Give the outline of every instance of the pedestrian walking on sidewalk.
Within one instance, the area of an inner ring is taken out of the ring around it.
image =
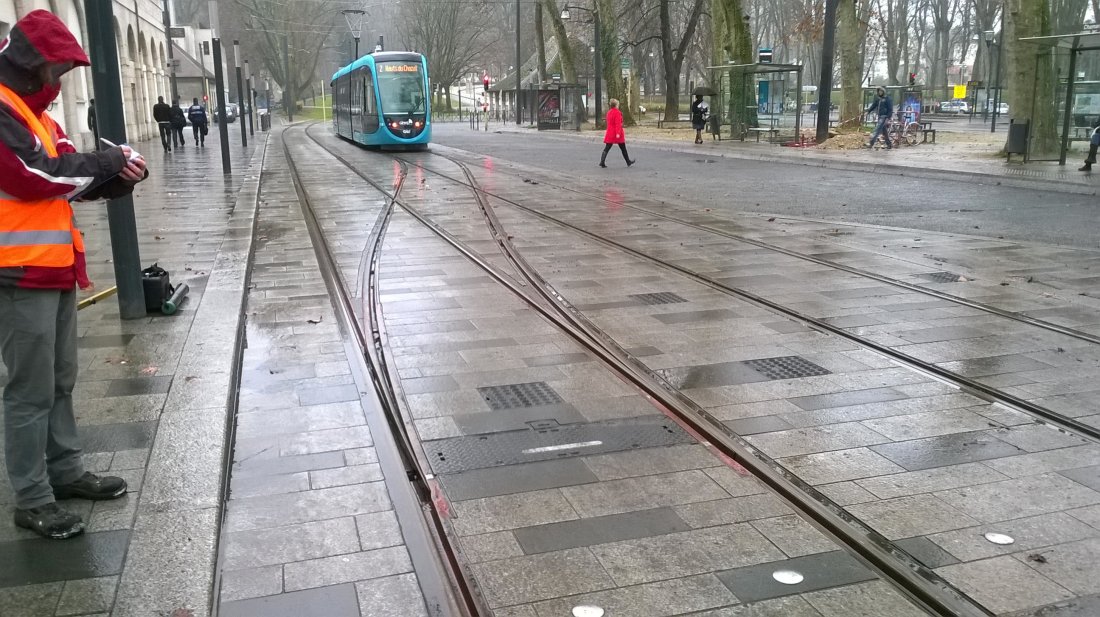
[[[80,45],[59,18],[45,10],[34,10],[18,21],[0,44],[0,351],[9,375],[3,390],[5,464],[14,495],[14,524],[48,538],[69,538],[85,530],[81,517],[58,506],[55,500],[77,498],[99,500],[119,498],[127,491],[124,479],[100,476],[84,471],[75,421],[72,394],[77,374],[76,286],[89,288],[81,231],[76,228],[70,198],[93,199],[126,195],[146,176],[144,160],[126,145],[80,154],[46,110],[61,91],[60,77],[74,67],[91,64]]]
[[[181,147],[185,146],[184,129],[187,123],[187,120],[183,110],[180,106],[180,101],[178,97],[171,106],[170,115],[170,121],[172,133],[172,143],[173,147]]]
[[[187,115],[192,125],[195,145],[204,147],[204,142],[207,131],[208,117],[205,108],[199,104],[197,97],[193,99],[193,104],[188,110]]]
[[[88,129],[93,133],[94,146],[97,150],[99,147],[99,137],[95,106],[94,97],[89,102],[87,118]]]
[[[618,108],[620,102],[616,99],[609,99],[609,109],[606,116],[606,128],[604,140],[605,146],[603,150],[599,166],[606,169],[606,157],[612,146],[617,144],[620,149],[628,167],[634,164],[636,161],[629,158],[625,142],[625,134],[623,126],[623,118],[621,112]]]
[[[1097,163],[1097,153],[1100,146],[1100,116],[1096,120],[1091,134],[1089,150],[1083,166],[1078,170],[1087,172],[1091,171],[1092,165]]]
[[[893,102],[887,94],[884,88],[880,86],[876,91],[876,98],[865,113],[871,113],[877,111],[877,121],[876,126],[872,134],[868,148],[873,148],[879,136],[882,136],[887,149],[892,149],[891,137],[887,131],[889,121],[893,114]]]
[[[703,95],[696,94],[690,108],[692,127],[696,131],[695,144],[703,144],[702,132],[705,128],[708,114],[709,114],[709,106],[704,100]]]
[[[171,152],[172,129],[171,124],[171,108],[164,100],[164,96],[158,96],[158,103],[153,106],[153,118],[158,124],[161,140],[165,152]]]

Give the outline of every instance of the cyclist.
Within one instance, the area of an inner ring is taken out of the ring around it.
[[[893,114],[893,104],[884,87],[879,86],[876,91],[876,99],[865,112],[866,114],[877,110],[877,124],[867,147],[872,148],[880,135],[883,137],[887,150],[892,149],[891,137],[888,133],[888,127],[890,119]]]

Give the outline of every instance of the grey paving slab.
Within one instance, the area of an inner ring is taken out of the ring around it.
[[[746,418],[728,421],[723,423],[734,432],[740,435],[753,435],[761,433],[770,433],[778,431],[783,431],[794,428],[789,422],[777,416],[759,416],[761,417]]]
[[[888,442],[890,438],[860,423],[841,423],[841,424],[795,429],[747,436],[749,442],[765,451],[770,457],[779,458],[829,451],[842,450]]]
[[[597,481],[596,477],[578,458],[568,460],[550,461],[483,469],[442,476],[442,482],[449,498],[453,501],[462,501],[471,499],[583,484]]]
[[[592,517],[688,503],[720,499],[730,496],[710,476],[697,470],[624,479],[564,488],[560,489],[565,498],[582,517]]]
[[[463,434],[469,435],[526,429],[550,421],[560,425],[582,423],[586,419],[573,405],[566,403],[555,404],[477,413],[458,413],[451,417]]]
[[[785,556],[752,527],[744,523],[678,533],[652,538],[646,538],[601,545],[591,549],[603,567],[618,585],[630,585],[724,570],[781,559]]]
[[[234,479],[267,475],[286,474],[321,469],[340,467],[344,465],[345,461],[343,452],[324,452],[324,453],[290,456],[277,456],[259,457],[248,460],[239,460],[234,462],[233,473]]]
[[[473,569],[484,590],[491,607],[505,606],[535,602],[562,596],[595,591],[614,587],[615,583],[604,571],[600,563],[589,549],[577,548],[561,551],[513,558],[475,565]]]
[[[791,515],[756,519],[751,524],[789,557],[797,557],[830,551],[836,548],[835,543],[799,516]]]
[[[1090,444],[1019,455],[1014,457],[987,461],[987,465],[1010,477],[1023,477],[1080,468],[1084,466],[1100,465],[1100,445]]]
[[[573,607],[580,605],[592,605],[602,607],[608,615],[629,615],[635,617],[663,617],[675,615],[693,614],[697,611],[729,605],[738,601],[715,576],[709,574],[682,578],[573,596],[567,598],[536,603],[534,609],[538,617],[556,617],[570,614]]]
[[[998,481],[1008,479],[1008,477],[980,463],[965,463],[960,465],[933,468],[924,470],[857,480],[857,484],[882,499],[887,499]]]
[[[584,464],[601,480],[615,480],[631,477],[669,473],[715,466],[717,460],[706,448],[697,444],[688,444],[621,452],[596,456],[585,457]]]
[[[1094,490],[1100,492],[1100,466],[1094,465],[1095,466],[1084,467],[1058,472],[1062,475]]]
[[[929,534],[973,525],[979,522],[964,514],[959,510],[929,495],[897,498],[848,506],[847,510],[889,539],[897,539]]]
[[[560,489],[552,489],[518,494],[483,498],[453,503],[455,529],[460,536],[473,535],[563,521],[579,518],[577,513],[562,494]]]
[[[926,567],[932,569],[959,563],[959,560],[927,538],[921,536],[910,538],[898,539],[893,541],[893,545],[903,550]]]
[[[47,541],[39,538],[4,542],[0,543],[0,553],[5,556],[0,562],[0,588],[111,576],[121,573],[130,538],[129,529],[97,533],[86,533],[63,543]]]
[[[221,603],[219,614],[228,617],[300,617],[304,615],[314,614],[318,607],[324,607],[325,615],[333,617],[360,617],[360,609],[355,587],[349,583],[320,589],[313,589],[258,598]]]
[[[1074,596],[1070,591],[1009,556],[1003,556],[990,559],[941,567],[937,571],[942,577],[992,611],[1000,613],[1036,608],[1048,604],[1068,599]]]
[[[112,607],[118,581],[117,575],[99,578],[67,581],[58,602],[54,614],[59,617],[74,615],[84,615],[108,612]]]
[[[769,493],[759,494],[676,506],[674,509],[678,516],[694,528],[713,527],[790,514],[792,510],[777,497]]]
[[[936,497],[968,515],[983,522],[995,522],[1092,505],[1100,503],[1100,492],[1085,487],[1057,474],[1046,474],[939,492],[935,493]]]
[[[1048,605],[1041,608],[1012,614],[1012,617],[1089,617],[1100,614],[1100,596],[1094,595],[1090,596],[1079,597],[1069,600]]]
[[[80,436],[83,450],[89,453],[139,449],[148,449],[152,444],[153,436],[157,429],[157,422],[123,422],[125,423],[87,426],[78,426],[78,432]]]
[[[969,432],[872,446],[872,450],[908,470],[914,471],[1025,454],[1023,450],[1002,441],[984,432]]]
[[[930,535],[928,539],[962,561],[968,561],[1032,550],[1099,536],[1098,531],[1063,512],[1057,512],[1031,517],[993,523]],[[1013,538],[1014,542],[1008,545],[1000,545],[989,542],[983,535],[989,532],[1005,534]]]
[[[228,531],[241,531],[287,525],[381,511],[390,509],[389,497],[382,483],[376,482],[293,493],[238,499],[228,509],[225,526]]]
[[[888,615],[892,617],[920,617],[926,614],[881,580],[862,583],[807,593],[803,597],[824,617],[879,617]]]
[[[39,617],[43,615],[52,615],[63,589],[63,582],[41,584],[12,587],[0,587],[0,608],[5,616],[22,617]]]
[[[739,314],[727,309],[713,309],[715,310],[692,311],[661,313],[650,315],[655,319],[666,325],[676,325],[726,320],[739,318]]]
[[[1076,594],[1083,595],[1092,595],[1100,593],[1100,583],[1095,575],[1095,566],[1100,555],[1100,538],[1089,538],[1046,548],[1039,553],[1042,558],[1038,560],[1029,554],[1018,553],[1013,556],[1019,561],[1056,583]]]
[[[755,565],[722,572],[716,576],[742,601],[746,603],[804,593],[876,579],[878,577],[848,554],[841,551],[832,551],[813,555]],[[795,585],[790,585],[777,582],[772,575],[779,570],[793,570],[803,575],[804,581]]]
[[[392,547],[295,562],[284,564],[284,587],[286,591],[323,587],[349,582],[353,582],[411,572],[412,566],[408,553],[403,546]]]
[[[943,435],[949,435],[985,429],[990,426],[989,419],[968,409],[949,409],[911,415],[865,420],[862,424],[895,441],[903,441]]]
[[[890,388],[878,388],[874,389],[848,391],[831,394],[803,397],[797,397],[789,399],[790,402],[805,410],[814,410],[863,404],[908,398],[908,396],[896,389]]]
[[[534,554],[602,544],[624,540],[655,536],[684,531],[691,529],[670,507],[611,515],[516,529],[513,534],[525,554]]]
[[[887,458],[868,448],[855,448],[853,449],[794,456],[780,461],[786,468],[812,485],[831,483],[902,472],[904,469]]]
[[[226,602],[279,594],[283,591],[283,579],[282,564],[241,570],[226,570],[221,573],[220,602]]]
[[[160,376],[156,377],[139,377],[113,380],[105,396],[114,397],[153,394],[164,394],[168,392],[172,382],[172,376]]]
[[[373,617],[429,617],[415,574],[404,574],[395,576],[373,579],[356,583],[355,589],[359,599],[361,614]]]
[[[717,364],[681,367],[657,370],[659,374],[674,387],[685,390],[700,388],[705,388],[766,381],[768,377],[741,362],[727,362]]]

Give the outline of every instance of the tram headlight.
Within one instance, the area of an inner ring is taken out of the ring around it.
[[[415,121],[414,123],[414,127],[417,128],[421,128],[422,124],[420,121]]]

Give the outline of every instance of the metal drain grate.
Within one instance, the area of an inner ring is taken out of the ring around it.
[[[831,372],[803,358],[796,356],[779,357],[749,360],[742,362],[772,380],[790,379],[831,374]]]
[[[568,425],[540,430],[524,430],[430,441],[424,443],[433,471],[438,474],[455,473],[485,468],[638,449],[690,443],[694,440],[677,425],[663,415],[618,421]]]
[[[963,282],[968,280],[958,274],[944,271],[942,272],[924,273],[917,276],[938,283],[950,283]]]
[[[688,301],[682,297],[672,292],[659,292],[655,293],[632,294],[629,297],[637,299],[647,305],[658,305],[678,303],[683,303]]]
[[[530,382],[532,383],[512,384],[497,386],[481,387],[477,389],[492,410],[499,410],[525,408],[564,403],[563,399],[545,382]]]

